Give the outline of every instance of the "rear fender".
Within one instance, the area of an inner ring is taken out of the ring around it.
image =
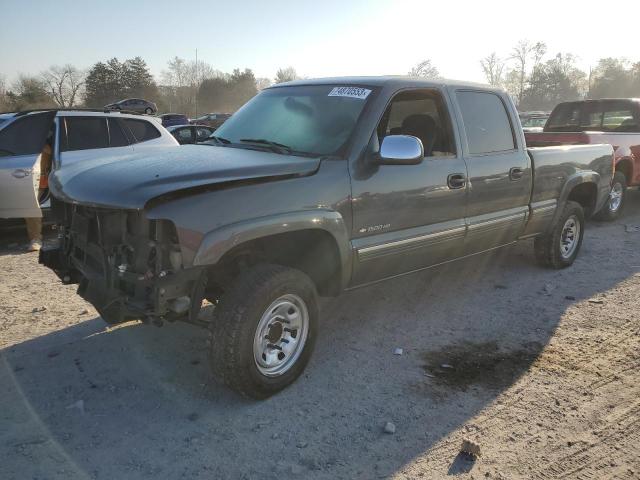
[[[609,185],[605,182],[601,182],[601,175],[594,171],[582,171],[569,176],[560,194],[558,202],[558,207],[554,215],[551,225],[554,225],[560,216],[573,190],[579,185],[587,183],[593,184],[596,188],[596,198],[594,204],[594,209],[592,213],[598,212],[603,207],[609,192]],[[605,185],[604,189],[601,184]]]
[[[329,233],[336,242],[340,258],[342,275],[342,286],[345,287],[349,282],[351,275],[351,250],[348,232],[343,218],[338,212],[325,210],[311,210],[274,215],[233,224],[214,230],[206,234],[198,249],[193,262],[193,266],[201,266],[214,265],[230,250],[246,242],[273,235],[303,230],[323,230]]]

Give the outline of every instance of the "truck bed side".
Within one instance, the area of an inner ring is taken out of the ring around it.
[[[525,232],[525,236],[543,232],[552,221],[555,215],[564,205],[576,187],[581,184],[592,182],[595,188],[593,204],[590,213],[598,211],[604,204],[608,196],[613,168],[613,148],[609,145],[580,145],[574,146],[537,147],[527,149],[532,162],[534,175],[532,192],[530,204],[531,210],[531,217]]]

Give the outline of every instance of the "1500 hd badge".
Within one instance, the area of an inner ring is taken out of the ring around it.
[[[380,225],[377,225],[373,226],[363,227],[359,229],[359,233],[372,233],[381,231],[390,228],[391,224],[384,224]]]

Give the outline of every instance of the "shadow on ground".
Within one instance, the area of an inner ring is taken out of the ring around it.
[[[436,442],[468,422],[523,375],[553,335],[567,306],[607,291],[638,269],[610,251],[636,248],[624,234],[624,219],[614,224],[590,224],[581,256],[571,270],[551,271],[536,267],[528,242],[495,255],[481,257],[352,292],[324,302],[320,337],[310,366],[295,385],[263,403],[244,400],[208,379],[206,332],[182,323],[160,329],[135,323],[108,330],[99,317],[2,350],[0,367],[0,452],[0,478],[293,478],[385,478],[401,471],[408,462],[429,450]],[[449,476],[477,470],[473,462],[451,457]],[[394,422],[396,434],[384,433],[385,422]],[[403,348],[403,355],[393,355],[396,347]],[[633,201],[640,208],[640,194]]]

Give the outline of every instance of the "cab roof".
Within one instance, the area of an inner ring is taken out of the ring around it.
[[[303,79],[280,83],[267,88],[277,88],[287,86],[326,85],[362,86],[383,87],[388,86],[393,87],[414,86],[435,87],[450,86],[489,90],[501,90],[486,84],[473,82],[444,79],[426,79],[422,77],[402,76],[347,76],[343,77],[330,77],[311,79]]]

